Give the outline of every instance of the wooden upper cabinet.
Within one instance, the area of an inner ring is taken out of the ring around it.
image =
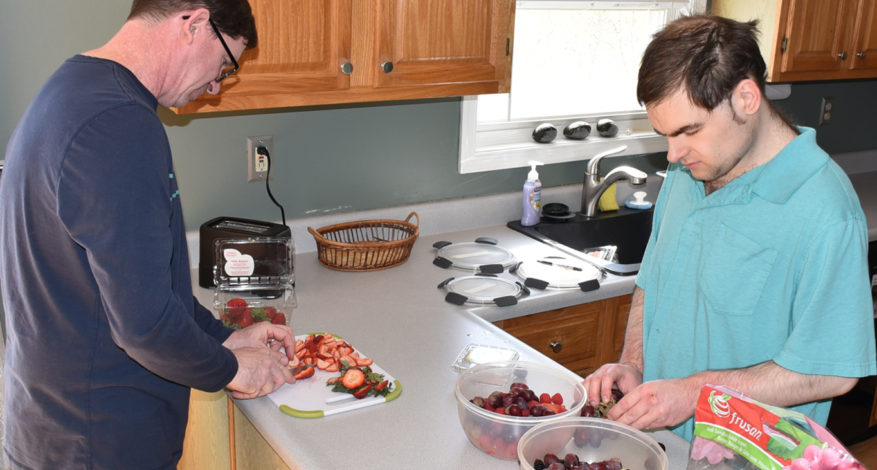
[[[772,65],[770,75],[779,78],[786,74],[817,72],[833,72],[840,69],[845,53],[848,32],[850,28],[849,2],[842,0],[794,0],[783,3],[782,8],[789,11],[781,11],[779,16],[786,19],[779,44],[780,48],[778,58]]]
[[[768,80],[772,82],[849,79],[877,77],[877,18],[875,14],[875,0],[713,0],[713,13],[743,21],[760,19],[761,49],[768,67]]]
[[[856,15],[859,20],[856,25],[854,34],[855,44],[852,51],[851,62],[851,68],[858,71],[865,71],[863,76],[872,77],[877,77],[877,0],[861,0]]]
[[[497,92],[502,86],[507,87],[507,46],[511,40],[508,30],[511,12],[508,3],[491,0],[381,0],[377,14],[377,64],[381,66],[375,81],[377,87],[413,86],[427,84],[483,84],[484,93]]]
[[[438,97],[507,92],[510,84],[514,0],[250,0],[259,36],[259,47],[243,52],[240,72],[223,81],[221,94],[214,96],[206,95],[176,111],[180,113],[227,111]]]

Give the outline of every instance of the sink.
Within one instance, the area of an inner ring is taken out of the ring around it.
[[[571,218],[558,221],[543,221],[533,227],[524,227],[517,221],[508,222],[507,227],[558,248],[572,255],[585,256],[585,252],[607,245],[616,245],[616,258],[614,263],[603,262],[603,267],[610,272],[625,275],[635,274],[638,270],[651,232],[653,209],[645,210],[636,210],[623,207],[616,211],[600,213],[595,217],[588,218],[578,212]]]

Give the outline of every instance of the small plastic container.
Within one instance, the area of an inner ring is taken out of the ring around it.
[[[545,422],[533,427],[524,434],[517,447],[517,456],[521,470],[533,470],[536,459],[543,460],[546,454],[553,454],[562,460],[569,453],[575,454],[582,462],[594,463],[614,459],[619,459],[624,469],[635,470],[666,470],[670,467],[668,457],[656,441],[647,434],[632,427],[603,418],[567,417]]]
[[[216,252],[215,256],[214,277],[216,288],[214,295],[214,306],[220,318],[226,326],[238,329],[246,327],[258,322],[268,322],[289,325],[296,302],[294,286],[293,255],[292,239],[286,238],[254,237],[245,239],[218,239],[215,243]]]
[[[469,344],[461,351],[456,360],[452,365],[452,368],[459,373],[481,364],[495,362],[505,362],[516,361],[519,356],[518,352],[510,349],[484,345]]]
[[[459,420],[464,431],[472,444],[481,450],[495,457],[514,461],[517,457],[518,440],[529,430],[540,423],[568,416],[578,416],[586,401],[586,392],[579,378],[570,372],[558,367],[529,362],[513,362],[483,363],[460,373],[455,386]],[[494,391],[509,392],[512,383],[523,383],[538,396],[545,392],[551,395],[560,394],[568,411],[546,416],[514,416],[499,414],[485,409],[471,402],[474,397],[487,397]]]

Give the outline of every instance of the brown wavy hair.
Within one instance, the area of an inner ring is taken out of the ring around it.
[[[693,104],[711,111],[730,96],[738,83],[747,78],[754,80],[763,94],[765,90],[766,66],[759,49],[756,37],[758,33],[757,21],[741,22],[717,16],[699,15],[679,18],[656,33],[644,53],[638,75],[637,96],[639,103],[647,105],[657,103],[683,87]]]
[[[207,9],[210,13],[210,17],[220,31],[233,38],[243,37],[246,42],[246,48],[250,49],[256,47],[258,40],[254,19],[248,0],[134,0],[128,18],[129,20],[135,18],[164,19],[181,11],[202,8]]]

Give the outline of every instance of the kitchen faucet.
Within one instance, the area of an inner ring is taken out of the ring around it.
[[[601,196],[610,185],[620,180],[628,180],[634,185],[640,185],[646,182],[647,174],[641,170],[625,165],[614,168],[601,180],[599,174],[599,167],[601,160],[605,157],[625,150],[628,146],[624,145],[600,153],[590,159],[584,176],[581,211],[585,217],[596,217],[597,209],[597,204]]]

